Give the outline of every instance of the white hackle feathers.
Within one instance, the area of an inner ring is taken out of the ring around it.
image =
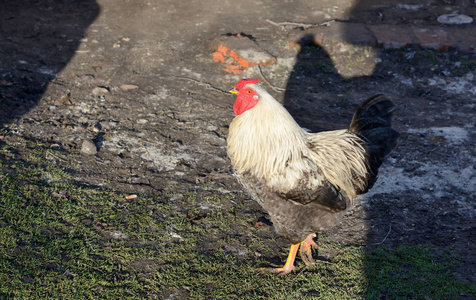
[[[228,140],[228,152],[236,172],[240,174],[249,173],[259,179],[263,179],[271,189],[285,193],[296,188],[302,177],[320,170],[325,177],[315,176],[309,184],[318,186],[325,179],[346,192],[347,196],[352,199],[356,196],[356,190],[361,189],[365,183],[363,179],[369,171],[365,157],[365,149],[361,146],[362,140],[356,135],[345,130],[341,130],[318,133],[308,133],[300,127],[282,105],[257,84],[250,84],[246,86],[255,90],[260,97],[258,104],[253,108],[236,117],[230,125]]]

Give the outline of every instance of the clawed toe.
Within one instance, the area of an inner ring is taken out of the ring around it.
[[[281,275],[285,275],[298,270],[295,266],[288,267],[284,266],[285,267],[275,268],[259,268],[258,271],[261,272],[273,273]]]
[[[313,252],[317,252],[318,246],[314,240],[316,236],[316,234],[310,234],[302,243],[301,241],[300,250],[300,255],[306,266],[310,266],[314,265],[315,262],[313,258]]]
[[[293,244],[290,249],[288,257],[284,266],[276,268],[259,268],[258,271],[263,272],[268,272],[277,274],[281,275],[285,275],[298,270],[294,265],[294,261],[298,250],[299,249],[301,257],[304,262],[307,266],[312,266],[315,262],[313,258],[313,252],[317,252],[318,246],[314,240],[316,238],[316,234],[310,234],[305,240],[298,244]]]

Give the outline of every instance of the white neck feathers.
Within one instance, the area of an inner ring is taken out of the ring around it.
[[[235,170],[240,173],[250,172],[259,178],[270,180],[277,175],[282,175],[287,166],[295,164],[302,160],[303,152],[307,151],[305,136],[306,132],[300,127],[282,105],[278,102],[262,88],[254,84],[250,86],[256,91],[261,98],[255,107],[236,117],[232,122],[230,126],[228,140],[228,152]]]

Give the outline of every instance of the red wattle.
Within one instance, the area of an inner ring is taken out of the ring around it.
[[[233,106],[233,110],[237,116],[252,108],[258,103],[258,99],[254,99],[253,97],[250,101],[244,101],[238,97]]]
[[[242,101],[236,100],[233,106],[233,110],[235,114],[235,115],[239,115],[245,111],[245,110],[242,104]]]

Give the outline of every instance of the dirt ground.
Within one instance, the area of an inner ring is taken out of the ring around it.
[[[476,234],[475,219],[476,173],[475,126],[476,104],[476,55],[453,50],[438,52],[413,47],[391,50],[349,44],[339,49],[308,45],[299,51],[288,47],[290,36],[300,28],[274,26],[265,20],[316,23],[328,21],[374,24],[391,24],[437,25],[436,16],[455,11],[476,16],[476,6],[470,1],[419,1],[419,6],[408,0],[364,1],[341,0],[335,1],[246,1],[90,0],[5,1],[1,2],[0,95],[0,125],[10,134],[45,141],[67,153],[81,153],[68,161],[58,159],[56,163],[74,175],[78,184],[136,194],[153,194],[171,186],[177,186],[177,194],[189,191],[220,194],[233,193],[241,195],[242,191],[232,176],[225,149],[228,126],[234,116],[231,108],[235,98],[225,93],[241,78],[261,78],[258,68],[249,69],[239,76],[226,74],[220,64],[213,62],[209,45],[214,38],[222,35],[244,33],[277,58],[278,64],[261,69],[268,82],[287,91],[278,93],[263,81],[263,86],[288,108],[302,126],[316,131],[345,128],[360,100],[378,93],[391,94],[397,105],[395,126],[401,133],[401,143],[382,166],[378,183],[341,225],[327,234],[330,238],[347,243],[388,244],[428,245],[436,252],[452,252],[461,262],[456,275],[463,281],[476,282]],[[83,149],[84,140],[93,142],[97,149]],[[243,194],[240,199],[252,208],[257,206]]]

